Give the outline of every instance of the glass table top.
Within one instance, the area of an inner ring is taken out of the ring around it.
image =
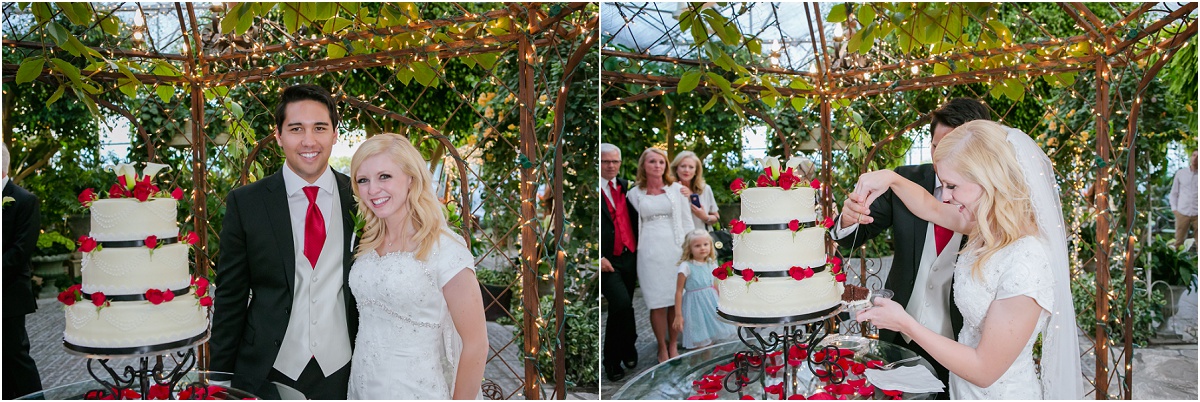
[[[176,392],[195,383],[206,386],[218,386],[222,388],[219,392],[214,389],[213,398],[230,400],[237,399],[273,399],[302,400],[306,399],[302,393],[285,385],[273,382],[259,390],[259,394],[253,394],[228,386],[232,376],[228,373],[193,370],[184,375],[175,388]],[[88,380],[47,389],[18,398],[20,400],[83,400],[89,391],[98,390],[104,387],[96,380]]]
[[[741,341],[735,340],[686,353],[659,364],[631,379],[609,399],[658,400],[683,400],[698,393],[692,382],[712,373],[715,366],[732,362],[735,354],[749,349]],[[855,360],[881,360],[886,363],[910,359],[896,366],[920,366],[934,372],[931,364],[909,349],[887,342],[856,336],[831,335],[818,345],[833,345],[842,349],[855,351]],[[788,376],[794,379],[800,394],[809,395],[824,385],[805,365],[798,367],[787,366]],[[761,399],[764,390],[757,381],[744,388],[740,393]],[[902,399],[934,399],[935,393],[904,393]],[[738,399],[739,395],[721,389],[718,399]],[[768,378],[768,386],[773,379],[775,384],[781,381],[777,378]]]

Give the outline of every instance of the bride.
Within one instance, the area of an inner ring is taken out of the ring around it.
[[[957,342],[921,326],[898,303],[882,298],[857,317],[881,328],[898,331],[910,336],[951,372],[950,399],[1081,399],[1083,395],[1075,317],[1070,291],[1064,227],[1060,200],[1049,159],[1025,133],[988,121],[976,120],[960,126],[941,141],[933,156],[939,177],[944,184],[943,204],[917,185],[887,170],[864,173],[853,196],[866,198],[866,206],[885,191],[892,189],[917,216],[969,236],[969,240],[955,267],[953,297],[963,315],[964,323]],[[1043,339],[1040,376],[1033,361],[1032,347],[1040,333]]]
[[[351,176],[360,214],[365,218],[364,234],[349,276],[349,284],[356,297],[360,316],[360,325],[352,358],[348,399],[474,399],[479,396],[488,344],[480,290],[474,274],[474,258],[460,238],[449,230],[440,205],[431,189],[431,176],[421,155],[406,138],[396,134],[379,134],[363,142],[352,158]]]

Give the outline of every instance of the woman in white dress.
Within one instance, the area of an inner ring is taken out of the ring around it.
[[[688,201],[681,193],[681,187],[667,171],[667,154],[660,149],[648,147],[639,158],[635,187],[628,192],[628,199],[637,211],[639,216],[637,267],[638,281],[647,307],[650,311],[650,321],[658,345],[658,361],[664,361],[678,355],[677,346],[679,334],[671,332],[670,323],[675,319],[673,310],[676,281],[676,268],[685,234],[694,229]]]
[[[474,274],[474,259],[461,238],[449,230],[442,207],[432,191],[431,178],[424,159],[407,138],[394,134],[379,134],[363,142],[351,160],[351,172],[360,215],[366,220],[348,283],[356,296],[360,317],[360,325],[352,358],[348,399],[476,399],[480,393],[488,342],[479,286]]]
[[[969,236],[969,241],[958,260],[954,271],[954,297],[965,322],[956,342],[922,326],[898,304],[888,299],[876,299],[874,307],[858,314],[859,320],[868,320],[875,326],[905,333],[951,371],[950,399],[1081,399],[1083,395],[1075,319],[1070,291],[1064,228],[1059,196],[1049,159],[1026,134],[990,121],[979,120],[966,123],[944,137],[932,156],[943,186],[943,202],[935,199],[924,189],[890,171],[874,171],[861,176],[854,196],[865,198],[865,206],[887,190],[894,191],[917,216]],[[1043,338],[1040,376],[1033,361],[1032,348],[1039,333]],[[848,214],[863,223],[870,223],[869,210],[856,210]]]
[[[692,151],[682,151],[676,155],[670,166],[670,170],[679,179],[681,193],[688,200],[693,222],[695,228],[707,231],[712,231],[712,225],[719,221],[719,209],[712,189],[704,180],[702,163],[698,156]],[[691,200],[693,193],[699,197],[700,205],[696,206]]]

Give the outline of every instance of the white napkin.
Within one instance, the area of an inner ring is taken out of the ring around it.
[[[902,391],[908,393],[932,393],[944,391],[945,385],[936,378],[933,373],[923,366],[901,366],[890,370],[868,369],[865,374],[870,383],[880,389]]]

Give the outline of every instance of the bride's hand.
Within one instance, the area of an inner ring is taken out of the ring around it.
[[[896,302],[885,298],[879,297],[874,299],[874,306],[857,312],[857,318],[859,322],[868,321],[877,328],[890,330],[899,332],[903,332],[905,325],[913,319],[901,305]]]
[[[900,176],[893,171],[889,170],[878,170],[863,174],[859,178],[855,188],[854,194],[858,195],[864,200],[862,204],[868,206],[872,204],[875,199],[890,189],[890,187]]]

